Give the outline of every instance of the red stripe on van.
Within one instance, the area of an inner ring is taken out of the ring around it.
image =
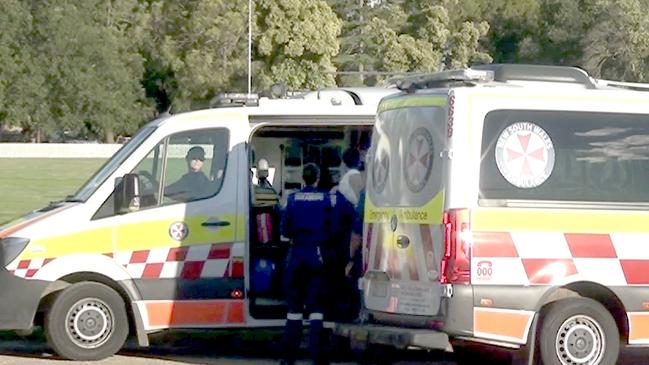
[[[367,272],[369,262],[369,258],[365,257],[366,253],[368,256],[370,251],[371,253],[371,241],[373,230],[373,225],[375,224],[369,223],[371,224],[366,224],[366,232],[365,248],[363,252],[363,273]]]
[[[472,257],[519,257],[517,250],[510,234],[506,232],[473,232],[473,236]]]
[[[388,272],[391,279],[400,280],[401,278],[401,269],[398,264],[399,260],[399,251],[398,253],[399,247],[398,249],[395,242],[391,241],[395,239],[394,235],[392,235],[392,240],[388,240],[387,243],[388,256],[387,260]]]
[[[609,234],[572,234],[566,233],[564,235],[570,250],[573,258],[617,258],[617,255]]]
[[[560,279],[577,274],[577,269],[572,259],[521,259],[526,272],[530,284],[550,284]]]
[[[373,269],[376,270],[381,270],[381,266],[383,253],[383,248],[384,244],[383,239],[383,229],[379,225],[378,229],[376,243],[375,241],[376,248],[374,258],[374,262]]]
[[[420,231],[422,240],[424,259],[426,266],[426,273],[430,272],[437,271],[439,267],[439,263],[435,260],[436,256],[434,250],[434,245],[432,236],[431,231],[431,225],[420,225]],[[429,280],[434,281],[429,278]]]
[[[621,267],[626,279],[627,284],[633,285],[634,284],[649,284],[649,270],[646,269],[649,265],[649,260],[620,260]]]

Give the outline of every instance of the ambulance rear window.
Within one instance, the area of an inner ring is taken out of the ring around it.
[[[649,203],[649,119],[649,115],[635,114],[558,111],[498,110],[488,113],[485,119],[482,142],[482,159],[480,171],[480,199],[544,200],[551,201]]]
[[[385,207],[422,206],[442,190],[443,167],[440,154],[446,147],[446,110],[443,105],[422,105],[397,108],[383,111],[379,113],[372,136],[372,143],[368,160],[367,185],[368,195],[375,205]],[[430,104],[438,99],[431,99]]]

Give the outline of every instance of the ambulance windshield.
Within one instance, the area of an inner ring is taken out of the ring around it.
[[[130,156],[132,152],[138,148],[140,144],[148,138],[155,130],[157,126],[150,125],[143,128],[128,142],[117,151],[77,192],[74,196],[66,198],[66,201],[85,202],[103,182]]]

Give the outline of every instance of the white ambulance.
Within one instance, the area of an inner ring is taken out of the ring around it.
[[[596,80],[579,68],[530,65],[489,65],[401,80],[402,93],[381,100],[369,155],[363,250],[366,271],[361,281],[365,308],[362,324],[338,325],[336,331],[362,345],[371,343],[454,350],[460,363],[482,363],[471,355],[474,345],[516,350],[529,363],[539,359],[546,365],[615,364],[621,346],[649,346],[649,92],[647,85]]]
[[[283,326],[286,313],[281,282],[282,267],[289,244],[278,235],[279,208],[289,192],[302,187],[301,168],[306,161],[316,162],[335,179],[340,170],[342,150],[348,147],[368,148],[378,100],[399,90],[382,88],[324,90],[293,99],[251,99],[244,95],[226,95],[219,104],[244,104],[239,107],[225,107],[167,116],[148,123],[89,179],[75,194],[0,227],[0,330],[28,330],[35,325],[43,327],[49,344],[61,357],[78,360],[100,359],[118,352],[129,334],[136,335],[139,345],[148,345],[148,333],[168,328],[206,328]],[[199,160],[203,184],[201,193],[175,182],[194,178],[188,168],[197,164]],[[268,164],[266,185],[257,190],[256,164],[263,159]]]

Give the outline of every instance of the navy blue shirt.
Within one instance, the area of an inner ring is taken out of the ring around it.
[[[307,186],[299,191],[289,195],[284,213],[282,217],[281,231],[283,236],[291,238],[295,247],[307,247],[318,248],[326,242],[329,236],[330,222],[330,215],[331,205],[328,193],[321,191],[316,188],[311,186]]]

